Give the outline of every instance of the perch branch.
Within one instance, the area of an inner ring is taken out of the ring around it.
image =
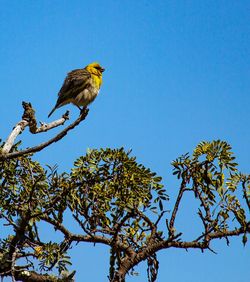
[[[3,155],[8,154],[13,146],[15,140],[19,134],[21,134],[26,127],[29,126],[30,132],[33,134],[42,133],[40,132],[45,132],[51,129],[59,126],[64,124],[67,119],[68,121],[69,117],[69,113],[68,111],[59,119],[48,124],[42,122],[40,127],[37,127],[37,124],[35,116],[35,112],[30,103],[23,102],[22,105],[24,109],[24,112],[21,121],[17,123],[8,137],[3,147],[2,152]]]
[[[19,151],[0,155],[0,160],[7,159],[11,159],[24,155],[37,152],[40,151],[53,143],[58,141],[64,137],[67,133],[75,127],[82,121],[85,119],[88,114],[88,111],[90,111],[86,108],[84,108],[80,114],[80,116],[71,124],[54,137],[49,140],[46,142],[42,143],[39,145],[29,148]],[[64,116],[64,120],[65,122],[65,118]],[[58,127],[58,123],[56,123],[57,125]],[[41,132],[40,128],[39,131],[40,132]],[[63,119],[62,117],[61,121]],[[47,128],[46,131],[48,130]]]

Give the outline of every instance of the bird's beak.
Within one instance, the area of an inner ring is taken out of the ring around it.
[[[101,68],[101,72],[104,72],[105,70],[105,68]]]

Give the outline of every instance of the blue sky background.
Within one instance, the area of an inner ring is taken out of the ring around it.
[[[47,122],[59,117],[69,108],[73,120],[79,113],[78,109],[70,105],[56,111],[50,120],[47,119],[47,115],[56,102],[57,95],[66,74],[70,70],[83,67],[93,61],[99,61],[106,69],[103,86],[100,95],[90,107],[90,112],[86,120],[59,143],[53,145],[35,156],[43,164],[59,164],[60,171],[69,170],[77,157],[84,154],[87,148],[118,147],[132,148],[139,161],[163,177],[172,200],[176,194],[178,184],[171,172],[170,162],[183,153],[191,152],[201,140],[224,139],[232,145],[242,172],[249,173],[250,149],[249,112],[250,66],[250,1],[215,0],[203,1],[99,1],[5,1],[1,0],[0,13],[0,29],[1,129],[0,137],[5,139],[16,122],[20,120],[22,113],[21,101],[30,101],[36,109],[37,119]],[[249,246],[243,248],[240,237],[232,240],[229,249],[223,240],[212,244],[218,255],[207,252],[203,254],[196,250],[188,251],[171,249],[160,252],[159,256],[160,262],[159,282],[171,281],[202,282],[214,281],[246,282],[250,275],[249,261],[250,257]],[[72,252],[73,269],[77,270],[76,281],[108,281],[108,248],[100,246],[79,245]],[[197,224],[188,211],[193,212],[193,203],[185,200],[186,207],[180,215],[179,224],[190,235],[197,228]],[[32,136],[27,132],[22,133],[23,147],[31,146],[48,139],[61,129],[56,129],[40,136]],[[146,269],[144,263],[135,269],[141,275],[127,280],[138,282],[146,281]],[[49,230],[42,230],[48,237],[52,236]]]

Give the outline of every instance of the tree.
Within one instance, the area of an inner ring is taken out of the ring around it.
[[[48,125],[43,124],[38,128],[31,104],[24,103],[24,113],[22,121],[17,124],[6,142],[1,144],[0,161],[0,220],[13,229],[10,233],[0,241],[0,275],[12,277],[12,281],[74,281],[75,271],[70,273],[66,270],[71,261],[66,252],[77,243],[91,243],[108,245],[110,250],[109,282],[124,282],[127,274],[133,272],[134,267],[143,261],[147,261],[148,282],[156,281],[159,266],[157,258],[157,252],[164,249],[173,248],[212,250],[211,241],[223,237],[228,245],[230,237],[241,235],[243,244],[247,244],[247,234],[250,230],[249,212],[250,204],[250,176],[241,174],[238,170],[230,145],[223,141],[201,142],[195,149],[192,155],[186,154],[172,161],[173,173],[179,180],[180,184],[173,210],[166,210],[169,198],[159,176],[141,164],[123,148],[91,150],[76,160],[70,172],[58,173],[57,167],[43,166],[32,155],[59,140],[86,118],[88,111],[84,108],[78,119],[49,141],[32,148],[20,150],[20,143],[14,144],[15,137],[28,125],[32,133],[39,133],[64,123],[68,116],[64,115],[61,119]],[[197,216],[200,220],[202,230],[199,235],[191,240],[185,240],[182,231],[177,229],[175,222],[182,205],[183,196],[188,193],[197,200]],[[55,232],[63,234],[61,241],[45,241],[40,234],[40,222],[53,227]],[[73,221],[81,228],[81,233],[76,233],[65,222],[65,216],[71,216]],[[240,193],[244,197],[242,204],[237,198]]]

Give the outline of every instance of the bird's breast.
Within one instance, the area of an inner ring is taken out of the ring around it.
[[[95,88],[100,89],[102,82],[102,76],[97,75],[93,74],[92,73],[91,78],[92,84]]]
[[[88,105],[89,104],[94,101],[94,100],[98,94],[99,93],[99,89],[94,88],[96,87],[88,86],[90,87],[86,88],[79,93],[75,98],[73,103],[78,106],[84,106],[84,107]]]

